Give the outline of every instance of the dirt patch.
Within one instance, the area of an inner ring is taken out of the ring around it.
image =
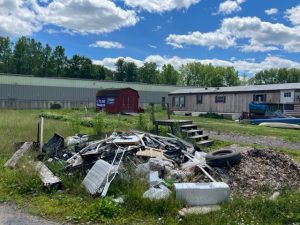
[[[41,218],[26,214],[19,209],[13,204],[9,203],[0,203],[0,224],[3,225],[59,225],[59,223],[55,223]]]
[[[253,149],[241,153],[242,155],[241,163],[238,165],[229,169],[215,169],[221,174],[223,179],[227,179],[227,183],[228,183],[232,192],[241,194],[245,196],[252,196],[258,193],[263,192],[271,193],[282,190],[286,188],[300,188],[300,165],[295,162],[287,155],[269,150],[261,150]]]
[[[272,148],[285,148],[293,150],[300,150],[300,143],[287,142],[279,138],[270,137],[264,136],[255,136],[245,135],[233,134],[227,133],[227,134],[215,132],[213,131],[208,131],[207,134],[209,134],[211,138],[219,140],[228,141],[229,141],[240,144],[246,144],[250,145],[257,144],[262,146],[266,146]]]

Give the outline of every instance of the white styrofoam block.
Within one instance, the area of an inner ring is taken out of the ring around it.
[[[176,183],[174,184],[176,192],[176,198],[185,202],[189,205],[193,206],[210,205],[215,205],[220,203],[229,199],[230,191],[229,187],[226,183],[222,182],[214,182],[210,183]]]

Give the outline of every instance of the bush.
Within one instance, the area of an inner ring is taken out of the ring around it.
[[[206,118],[219,119],[223,119],[223,116],[216,113],[208,113],[204,114],[201,114],[198,116]]]
[[[93,127],[94,129],[94,133],[97,135],[102,135],[104,132],[104,118],[103,113],[98,113],[95,118],[94,121]]]
[[[74,113],[71,119],[70,120],[71,130],[73,134],[79,134],[80,132],[81,126],[80,128],[81,123],[81,119],[79,113]]]
[[[146,119],[145,114],[141,113],[140,112],[139,117],[137,123],[137,129],[138,129],[142,131],[148,131],[148,127],[149,129],[148,124],[150,122]]]

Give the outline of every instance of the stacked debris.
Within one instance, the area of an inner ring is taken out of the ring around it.
[[[228,200],[230,193],[237,193],[247,196],[251,196],[264,191],[272,192],[279,191],[287,187],[300,187],[300,166],[294,162],[286,155],[268,150],[259,150],[234,146],[209,153],[202,152],[191,144],[171,134],[167,137],[132,130],[126,133],[122,132],[115,132],[105,139],[90,141],[91,137],[84,135],[80,135],[64,138],[56,134],[43,146],[40,160],[49,162],[60,161],[64,167],[66,174],[83,173],[84,177],[82,184],[89,194],[105,197],[112,182],[117,175],[124,175],[128,166],[134,167],[137,175],[149,183],[149,188],[142,197],[156,200],[168,198],[171,194],[169,186],[173,184],[177,199],[183,200],[189,205],[213,205]],[[52,173],[43,162],[35,162],[35,166],[46,188],[60,187],[61,180]],[[32,143],[25,143],[5,165],[10,168],[14,168],[20,158],[29,150]]]
[[[254,149],[242,152],[242,158],[240,164],[228,169],[215,169],[218,173],[229,185],[233,193],[238,193],[247,196],[252,196],[262,192],[273,192],[282,190],[286,188],[300,188],[300,165],[296,163],[287,155],[269,150],[261,150]]]

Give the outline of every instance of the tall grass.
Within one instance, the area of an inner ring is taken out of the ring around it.
[[[45,191],[36,173],[28,162],[35,159],[35,153],[31,154],[27,157],[22,158],[22,162],[15,171],[3,168],[5,161],[12,155],[15,150],[13,143],[23,141],[34,141],[36,138],[39,110],[26,110],[22,111],[8,110],[0,110],[0,167],[0,201],[14,201],[34,214],[64,222],[68,221],[94,224],[98,223],[103,224],[211,224],[295,224],[300,223],[299,209],[300,205],[300,192],[287,190],[275,201],[269,201],[267,197],[259,196],[251,199],[235,196],[231,202],[223,204],[220,211],[198,216],[188,216],[180,222],[176,212],[183,207],[183,203],[176,201],[174,194],[169,198],[163,201],[152,201],[142,198],[143,193],[148,189],[148,184],[131,174],[127,180],[116,179],[111,186],[106,199],[89,196],[81,185],[83,176],[70,176],[62,171],[63,165],[59,164],[50,166],[54,173],[62,179],[63,191]],[[107,132],[115,127],[126,129],[138,123],[139,118],[109,115],[104,115],[104,131]],[[68,126],[68,122],[45,119],[45,140],[50,139],[55,131],[63,136],[73,135],[73,130]],[[122,196],[126,199],[123,205],[113,204],[112,198]],[[93,134],[93,129],[80,126],[81,131]],[[74,112],[64,112],[66,117]],[[210,124],[217,121],[209,120]],[[230,123],[225,122],[226,126],[230,126]]]

